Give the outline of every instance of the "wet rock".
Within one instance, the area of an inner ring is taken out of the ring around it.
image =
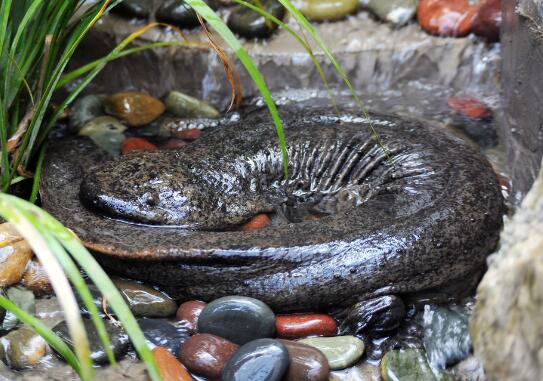
[[[104,320],[105,327],[109,338],[111,347],[116,359],[121,359],[126,355],[129,345],[129,340],[127,336],[120,327],[118,327],[109,320]],[[90,356],[94,363],[100,365],[108,364],[108,358],[93,322],[88,319],[83,319],[84,326],[87,333],[91,352]],[[70,336],[67,324],[64,320],[52,328],[53,332],[59,336],[73,351],[74,349],[74,344]]]
[[[120,92],[107,97],[104,101],[104,107],[106,112],[127,122],[131,126],[139,126],[147,124],[151,122],[161,115],[165,110],[165,105],[158,99],[144,93],[138,92]]]
[[[424,331],[423,343],[428,357],[432,366],[443,369],[448,365],[452,365],[468,357],[470,351],[471,345],[468,329],[468,324],[469,316],[467,311],[461,307],[457,306],[444,307],[432,305],[427,305],[424,309],[422,320]]]
[[[342,19],[356,10],[358,6],[358,0],[302,0],[296,3],[300,10],[309,20],[316,21],[333,21]]]
[[[307,381],[326,381],[330,372],[328,361],[322,352],[313,347],[297,342],[286,340],[279,340],[287,349],[289,356],[289,365],[288,370],[282,381],[298,381],[302,380]]]
[[[156,11],[156,19],[159,21],[175,25],[181,28],[193,28],[200,25],[195,12],[184,0],[165,0]],[[205,0],[203,1],[213,9],[216,9],[217,7],[214,1]]]
[[[128,137],[122,141],[121,150],[122,154],[125,155],[131,152],[144,151],[153,151],[157,149],[157,146],[150,142],[146,138],[140,137]]]
[[[31,315],[35,315],[36,307],[35,297],[32,291],[20,286],[15,286],[9,288],[6,292],[6,297],[21,309]],[[3,330],[10,330],[14,328],[19,321],[17,317],[11,312],[7,311],[3,320],[2,324],[0,328]]]
[[[178,304],[166,294],[142,283],[114,277],[112,279],[130,308],[133,314],[138,317],[172,317],[176,312]]]
[[[245,344],[233,355],[227,363],[223,371],[222,377],[222,381],[244,381],[248,380],[255,381],[280,381],[286,372],[289,365],[289,356],[286,347],[277,340],[269,339],[258,339]]]
[[[339,370],[331,372],[329,379],[329,381],[382,381],[380,373],[379,367],[365,361],[360,364],[343,370]]]
[[[38,364],[41,358],[46,355],[48,346],[44,339],[29,327],[24,327],[11,332],[0,339],[0,345],[3,349],[4,353],[4,360],[9,367],[16,370],[21,370],[32,367]]]
[[[485,381],[485,373],[481,361],[474,357],[475,356],[471,356],[456,365],[451,369],[452,374],[454,377],[455,381]]]
[[[266,227],[270,224],[271,221],[269,217],[265,214],[259,214],[250,219],[249,221],[242,225],[240,229],[243,231],[248,231],[262,229]]]
[[[540,171],[536,181],[511,220],[507,220],[501,236],[499,253],[489,258],[489,269],[478,286],[477,301],[470,322],[470,330],[475,356],[482,360],[488,380],[511,380],[526,381],[543,379],[543,361],[541,348],[543,348],[543,320],[540,315],[543,308],[543,171]]]
[[[336,321],[331,316],[323,314],[295,314],[291,315],[279,315],[276,319],[276,331],[278,337],[288,339],[296,339],[311,336],[331,336],[336,335],[337,327]]]
[[[106,97],[105,95],[95,95],[91,94],[78,98],[74,103],[70,113],[70,129],[75,132],[77,132],[88,122],[105,114],[103,108],[103,102]]]
[[[224,367],[233,354],[238,350],[239,346],[227,340],[217,336],[209,334],[196,334],[188,339],[183,345],[179,353],[179,358],[188,369],[192,372],[212,380],[220,379]]]
[[[10,223],[4,223],[0,225],[0,243],[2,243],[2,247],[0,247],[0,287],[6,287],[18,283],[21,279],[28,263],[32,257],[32,251],[28,243],[20,236]]]
[[[33,259],[27,263],[27,266],[22,278],[21,283],[24,287],[32,291],[37,295],[47,295],[53,293],[53,289],[48,276],[44,268],[41,264],[37,259]]]
[[[483,37],[492,42],[500,41],[500,32],[502,21],[502,13],[501,0],[481,0],[478,11],[473,22],[472,30],[475,34]]]
[[[178,138],[187,141],[193,141],[201,137],[203,133],[200,129],[192,128],[190,129],[186,129],[178,131],[173,132],[173,135]]]
[[[404,318],[406,314],[405,306],[402,300],[395,296],[386,296],[359,302],[347,310],[347,315],[340,327],[340,334],[369,335],[379,334],[390,331],[399,327],[400,323]]]
[[[112,12],[128,17],[148,18],[153,8],[153,0],[124,0],[113,9],[112,8]]]
[[[427,361],[423,351],[416,349],[402,349],[388,352],[383,358],[380,363],[381,375],[384,381],[417,381],[421,380],[430,381],[436,381],[441,380],[435,376],[435,375]]]
[[[362,3],[374,14],[382,20],[398,26],[406,25],[415,15],[417,6],[417,0],[363,0]]]
[[[157,364],[160,373],[164,381],[193,381],[192,377],[185,367],[177,360],[175,356],[170,353],[167,349],[160,347],[155,347],[152,351],[153,356]]]
[[[227,339],[237,344],[242,345],[250,341],[261,338],[268,338],[273,336],[275,331],[275,316],[272,310],[265,304],[257,299],[240,296],[230,296],[217,299],[206,306],[200,314],[198,322],[198,330],[202,333],[210,333]]]
[[[477,6],[468,0],[420,0],[417,10],[417,16],[420,26],[426,31],[431,34],[442,36],[459,37],[464,36],[470,33],[472,28],[473,20],[477,12]]]
[[[220,113],[213,107],[207,103],[201,100],[178,91],[170,91],[166,97],[165,100],[166,109],[172,114],[178,117],[187,118],[216,118],[220,116]]]
[[[299,342],[315,347],[325,355],[332,370],[341,369],[348,367],[357,362],[364,352],[364,343],[359,339],[353,336],[338,336],[334,337],[324,337],[303,339]]]
[[[190,335],[187,328],[183,326],[175,326],[167,320],[161,319],[138,319],[137,321],[143,333],[150,348],[157,346],[165,348],[175,355],[179,353],[180,348]]]
[[[85,123],[78,133],[79,135],[92,137],[93,135],[97,135],[107,133],[122,133],[128,128],[120,122],[115,118],[110,116],[100,116],[90,120]]]
[[[252,38],[264,38],[268,37],[277,29],[277,25],[261,16],[256,12],[242,5],[239,5],[233,8],[228,18],[227,23],[230,29],[243,37]],[[279,19],[283,18],[286,12],[285,8],[280,3],[275,0],[263,0],[262,4],[268,13]]]
[[[198,319],[202,311],[207,304],[207,303],[200,301],[193,300],[182,303],[177,310],[176,315],[176,319],[183,321],[187,323],[186,325],[190,333],[192,334],[197,332],[198,323]]]
[[[164,141],[159,144],[159,149],[166,150],[175,150],[183,147],[188,144],[185,140],[181,139],[173,138],[171,138]]]

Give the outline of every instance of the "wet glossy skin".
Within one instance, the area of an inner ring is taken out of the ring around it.
[[[280,156],[272,123],[263,111],[248,117],[239,124],[222,128],[177,151],[137,153],[114,162],[86,141],[73,139],[51,145],[42,177],[41,191],[43,206],[77,233],[86,245],[98,252],[103,264],[127,276],[159,284],[179,299],[192,298],[208,300],[227,295],[247,295],[264,301],[277,311],[311,309],[352,302],[372,296],[409,293],[449,287],[479,272],[484,266],[486,256],[496,247],[504,209],[498,183],[490,166],[481,155],[458,139],[412,121],[386,116],[372,116],[372,122],[391,157],[389,161],[370,133],[368,120],[346,116],[342,120],[307,110],[304,115],[284,114],[290,158],[288,180],[282,178]],[[298,223],[279,223],[258,231],[235,231],[231,229],[256,214],[271,211]],[[118,218],[154,224],[168,223],[174,226],[144,226],[122,222]],[[174,225],[190,226],[194,229],[179,228]]]

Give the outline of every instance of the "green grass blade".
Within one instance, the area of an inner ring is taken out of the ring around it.
[[[19,320],[33,328],[56,352],[60,354],[75,371],[79,374],[81,373],[80,365],[78,359],[66,343],[59,338],[53,331],[46,326],[38,319],[21,309],[7,298],[0,295],[0,306],[6,310],[12,312]]]
[[[35,204],[36,201],[38,196],[39,190],[39,180],[41,176],[41,171],[44,159],[45,153],[46,144],[43,144],[39,154],[34,174],[33,183],[31,194],[29,201],[34,204]]]
[[[283,125],[276,106],[263,78],[262,75],[248,54],[239,41],[218,15],[202,0],[186,0],[187,3],[210,24],[213,28],[228,45],[232,49],[251,77],[259,90],[269,110],[276,128],[278,138],[282,154],[283,168],[284,176],[288,177],[288,155]]]

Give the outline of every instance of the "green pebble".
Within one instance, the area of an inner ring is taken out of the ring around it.
[[[364,352],[364,342],[354,336],[337,336],[335,337],[321,337],[299,340],[299,342],[312,346],[320,350],[328,360],[331,370],[343,369],[352,365],[358,361]]]
[[[166,109],[172,114],[178,117],[182,117],[191,118],[195,117],[208,118],[217,118],[220,114],[215,108],[203,101],[180,92],[176,91],[170,91],[165,100]]]
[[[381,376],[384,381],[448,381],[450,376],[444,373],[442,374],[438,371],[434,372],[430,366],[423,351],[419,349],[410,348],[406,349],[394,350],[386,353],[381,362]]]
[[[358,0],[302,0],[296,3],[301,12],[309,19],[313,21],[333,21],[343,19],[349,14],[353,13],[358,7]]]

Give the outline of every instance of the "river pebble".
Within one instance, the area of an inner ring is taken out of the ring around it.
[[[358,361],[364,352],[364,343],[359,339],[353,336],[338,336],[334,337],[323,337],[303,339],[299,342],[315,347],[325,355],[331,370],[342,369],[352,365]]]
[[[165,348],[175,355],[179,354],[179,350],[183,344],[189,337],[189,332],[187,328],[183,326],[175,326],[167,320],[163,319],[138,319],[137,321],[143,333],[148,344],[152,348],[159,346]]]
[[[129,343],[128,337],[120,327],[118,327],[109,320],[104,320],[105,327],[110,340],[111,347],[116,359],[120,359],[124,357],[128,351]],[[91,354],[90,355],[94,363],[100,365],[108,364],[108,358],[93,322],[88,319],[83,319],[84,326],[89,340]],[[59,336],[73,351],[74,349],[74,344],[70,336],[67,324],[64,320],[52,328],[53,332]]]
[[[78,134],[84,136],[89,136],[91,137],[98,134],[111,133],[123,133],[127,128],[126,126],[119,122],[119,120],[113,117],[109,116],[100,116],[87,121],[79,131]]]
[[[448,98],[448,105],[454,110],[462,115],[470,118],[479,119],[486,119],[491,116],[491,112],[487,105],[483,102],[474,97],[470,96],[452,96]]]
[[[269,339],[258,339],[245,344],[233,355],[227,363],[223,371],[222,377],[222,381],[280,381],[285,374],[289,365],[289,358],[288,351],[284,345],[277,340]]]
[[[34,294],[32,291],[18,285],[17,286],[13,286],[7,289],[6,293],[6,297],[18,307],[27,313],[31,315],[35,315],[36,311],[36,302]],[[13,329],[17,325],[19,321],[15,314],[9,311],[7,311],[1,325],[0,329],[7,331]]]
[[[316,21],[331,21],[343,19],[349,14],[353,13],[358,7],[358,0],[300,0],[297,4],[300,10],[309,20]]]
[[[242,5],[238,5],[233,8],[228,18],[227,23],[231,30],[244,37],[251,38],[265,38],[270,36],[277,28],[276,24],[267,20],[254,11]],[[280,3],[275,0],[263,0],[262,4],[268,13],[281,20],[284,16],[286,12],[284,7]]]
[[[247,222],[241,226],[240,230],[245,231],[249,231],[262,229],[266,227],[270,224],[271,221],[269,217],[265,214],[258,214],[252,218]]]
[[[202,311],[207,304],[207,303],[201,301],[193,300],[182,303],[177,310],[176,315],[176,319],[182,321],[186,322],[186,325],[192,335],[197,332],[198,323],[198,319]]]
[[[38,260],[34,258],[28,262],[24,273],[22,278],[21,283],[24,287],[32,291],[37,295],[45,295],[52,294],[53,290],[52,285],[48,276],[44,268]]]
[[[142,137],[129,137],[122,140],[121,151],[123,155],[128,154],[132,152],[143,151],[153,151],[157,149],[157,146],[146,139]]]
[[[121,15],[129,17],[148,18],[153,8],[153,0],[124,0],[111,10],[114,12]]]
[[[227,339],[237,344],[242,345],[248,342],[256,339],[273,337],[275,330],[275,316],[272,310],[265,304],[257,299],[240,296],[228,296],[217,299],[206,306],[202,311],[198,320],[198,330],[202,333],[210,333]]]
[[[33,256],[32,251],[29,245],[17,232],[9,223],[4,223],[0,225],[0,242],[6,246],[0,247],[0,287],[6,287],[18,283],[21,279],[26,269],[27,264]]]
[[[163,22],[173,24],[181,28],[194,28],[200,24],[194,10],[187,4],[185,0],[165,0],[156,11],[156,20]],[[205,3],[213,9],[217,8],[215,1],[204,0]]]
[[[170,91],[166,97],[165,100],[166,109],[172,114],[178,117],[187,118],[216,118],[220,116],[220,113],[212,106],[202,100],[188,95],[178,91]]]
[[[472,28],[473,20],[477,12],[477,6],[470,3],[470,0],[420,0],[417,12],[417,16],[419,23],[424,30],[431,34],[442,36],[459,37],[464,36],[470,33]]]
[[[276,319],[276,331],[278,337],[288,339],[296,339],[311,336],[334,336],[337,331],[337,325],[335,320],[331,316],[323,314],[295,314],[291,315],[279,315]]]
[[[375,15],[382,20],[397,26],[401,26],[407,24],[414,16],[416,12],[417,0],[362,0],[362,3]]]
[[[186,129],[178,131],[174,131],[173,134],[176,138],[182,139],[186,141],[193,141],[201,137],[203,133],[200,129],[192,128],[188,129]]]
[[[187,145],[188,144],[185,140],[181,139],[174,138],[170,138],[160,143],[158,147],[162,150],[175,150],[183,147]]]
[[[223,338],[209,334],[196,334],[188,339],[183,345],[179,353],[179,358],[188,369],[194,373],[213,380],[220,379],[224,367],[233,354],[238,350],[239,346]]]
[[[286,340],[279,340],[287,349],[289,356],[289,365],[288,370],[282,381],[327,381],[330,372],[330,369],[327,358],[318,349],[302,343]]]
[[[133,126],[139,126],[147,124],[159,117],[165,110],[165,106],[160,100],[142,92],[120,92],[107,97],[104,101],[104,107],[106,112],[127,122],[128,125]]]
[[[0,345],[2,348],[3,356],[3,361],[11,368],[17,370],[22,370],[37,365],[42,357],[46,355],[48,346],[43,338],[37,334],[34,330],[29,327],[21,327],[5,336],[0,339]]]
[[[165,293],[142,283],[115,277],[112,280],[119,290],[130,308],[133,314],[138,317],[172,317],[176,312],[178,304]]]
[[[454,381],[453,377],[447,373],[438,371],[433,371],[428,362],[422,350],[416,349],[400,349],[387,352],[381,361],[380,366],[381,376],[384,381]]]
[[[480,3],[478,12],[473,22],[472,30],[475,34],[483,37],[492,42],[497,42],[500,38],[500,32],[502,21],[501,0],[482,0]]]
[[[105,95],[95,95],[91,94],[79,98],[75,101],[70,113],[70,129],[75,132],[77,132],[88,122],[96,118],[104,115],[103,102],[106,97]]]
[[[175,356],[170,353],[166,348],[160,347],[155,347],[152,351],[153,356],[157,364],[160,373],[164,381],[192,381],[194,380],[183,364],[180,363]]]

